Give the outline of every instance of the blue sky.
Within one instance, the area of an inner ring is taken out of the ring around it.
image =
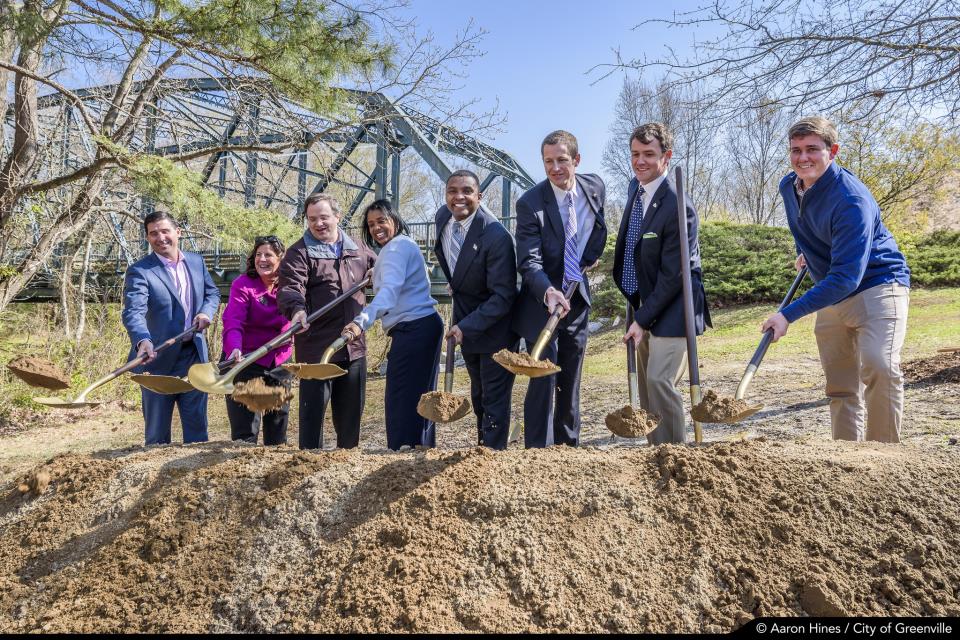
[[[464,71],[468,77],[463,98],[481,97],[486,108],[494,107],[499,97],[500,110],[509,116],[502,133],[487,141],[514,155],[537,181],[545,177],[539,158],[539,144],[545,134],[555,129],[567,129],[579,138],[582,159],[580,171],[602,173],[601,154],[609,135],[616,98],[624,79],[621,71],[593,84],[603,72],[587,73],[592,66],[615,61],[614,49],[619,47],[625,57],[661,57],[668,43],[680,54],[690,50],[694,32],[648,26],[639,31],[631,28],[645,19],[670,17],[673,12],[695,9],[698,1],[653,3],[623,0],[533,2],[528,0],[489,0],[484,2],[452,3],[447,0],[412,0],[409,10],[423,31],[431,30],[440,42],[448,41],[471,20],[488,32],[480,47],[487,53]]]

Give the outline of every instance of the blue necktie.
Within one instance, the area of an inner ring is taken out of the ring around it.
[[[457,260],[461,251],[464,238],[463,235],[463,228],[460,222],[453,222],[451,249],[451,254],[449,262],[451,271],[452,273],[455,269]]]
[[[582,281],[582,275],[579,264],[577,231],[578,225],[576,212],[573,200],[572,193],[568,192],[565,199],[565,203],[568,213],[565,228],[564,263],[564,267],[563,286],[565,290],[568,287],[569,283]]]
[[[644,187],[639,185],[629,218],[626,236],[623,269],[623,283],[625,292],[629,295],[636,293],[638,289],[635,264],[635,248],[639,240],[639,234],[643,219],[643,196],[645,192]]]

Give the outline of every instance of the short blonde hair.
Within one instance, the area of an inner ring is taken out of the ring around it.
[[[839,138],[836,126],[829,120],[820,116],[811,116],[800,119],[791,126],[789,130],[788,140],[809,135],[816,135],[822,139],[828,148],[838,143]]]

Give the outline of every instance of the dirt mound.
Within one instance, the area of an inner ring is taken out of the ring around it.
[[[318,453],[226,443],[123,450],[111,454],[61,456],[32,471],[49,473],[50,485],[38,496],[9,488],[0,501],[0,631],[150,632],[603,631],[633,632],[726,631],[760,615],[960,615],[958,598],[960,531],[960,469],[954,448],[840,443],[806,444],[749,441],[696,447],[519,450],[496,453],[483,449],[386,454],[339,451]]]
[[[492,356],[494,360],[503,366],[524,369],[559,371],[558,366],[548,360],[535,360],[529,353],[523,352],[515,353],[503,348]]]
[[[31,386],[45,388],[53,390],[62,390],[70,388],[70,380],[59,368],[56,364],[40,358],[21,356],[9,362],[7,366],[9,370],[22,380]]]
[[[902,365],[901,369],[906,381],[917,384],[932,384],[955,383],[960,382],[960,351],[951,353],[940,353],[929,358],[915,360]]]

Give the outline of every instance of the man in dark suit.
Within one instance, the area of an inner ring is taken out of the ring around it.
[[[210,323],[218,308],[220,295],[200,255],[179,250],[180,230],[175,220],[166,212],[155,212],[146,216],[144,223],[147,239],[153,252],[132,265],[127,270],[124,283],[122,321],[129,334],[132,345],[129,358],[146,354],[149,360],[137,371],[160,375],[184,376],[192,364],[208,361],[207,343],[202,332]],[[175,404],[179,409],[185,443],[207,441],[208,435],[206,408],[208,395],[199,391],[165,395],[142,388],[142,404],[145,421],[145,444],[170,444],[172,415]],[[197,333],[157,355],[153,346],[183,332],[192,325],[196,326]]]
[[[630,181],[627,201],[617,240],[613,276],[617,285],[634,311],[634,320],[627,329],[624,342],[634,338],[637,349],[640,402],[643,409],[661,416],[660,424],[647,438],[651,444],[685,442],[685,418],[682,395],[677,389],[687,359],[682,289],[681,258],[676,187],[667,173],[672,153],[673,136],[664,124],[650,122],[635,129],[630,140],[632,167],[636,177]],[[697,213],[688,201],[686,209],[696,330],[699,336],[710,323],[700,265]]]
[[[579,392],[582,364],[587,341],[589,312],[591,301],[585,269],[596,265],[604,248],[607,232],[604,217],[605,186],[598,175],[575,173],[580,161],[576,137],[563,130],[550,133],[541,143],[541,155],[548,178],[523,194],[516,204],[517,219],[516,242],[522,284],[513,318],[513,328],[531,348],[555,307],[561,306],[561,320],[554,338],[544,350],[542,356],[559,365],[561,369],[559,373],[530,380],[524,406],[525,447],[544,447],[556,444],[578,446],[580,431]],[[569,302],[562,293],[573,283],[580,284]]]
[[[504,348],[515,351],[519,341],[510,327],[510,313],[516,297],[516,255],[512,238],[503,226],[481,206],[482,196],[478,177],[472,171],[458,170],[447,179],[445,192],[446,204],[436,212],[437,239],[435,249],[439,263],[450,285],[454,304],[452,324],[445,337],[452,337],[460,346],[471,381],[471,399],[477,419],[478,444],[501,450],[507,447],[510,428],[511,395],[515,376],[492,360],[491,355]]]

